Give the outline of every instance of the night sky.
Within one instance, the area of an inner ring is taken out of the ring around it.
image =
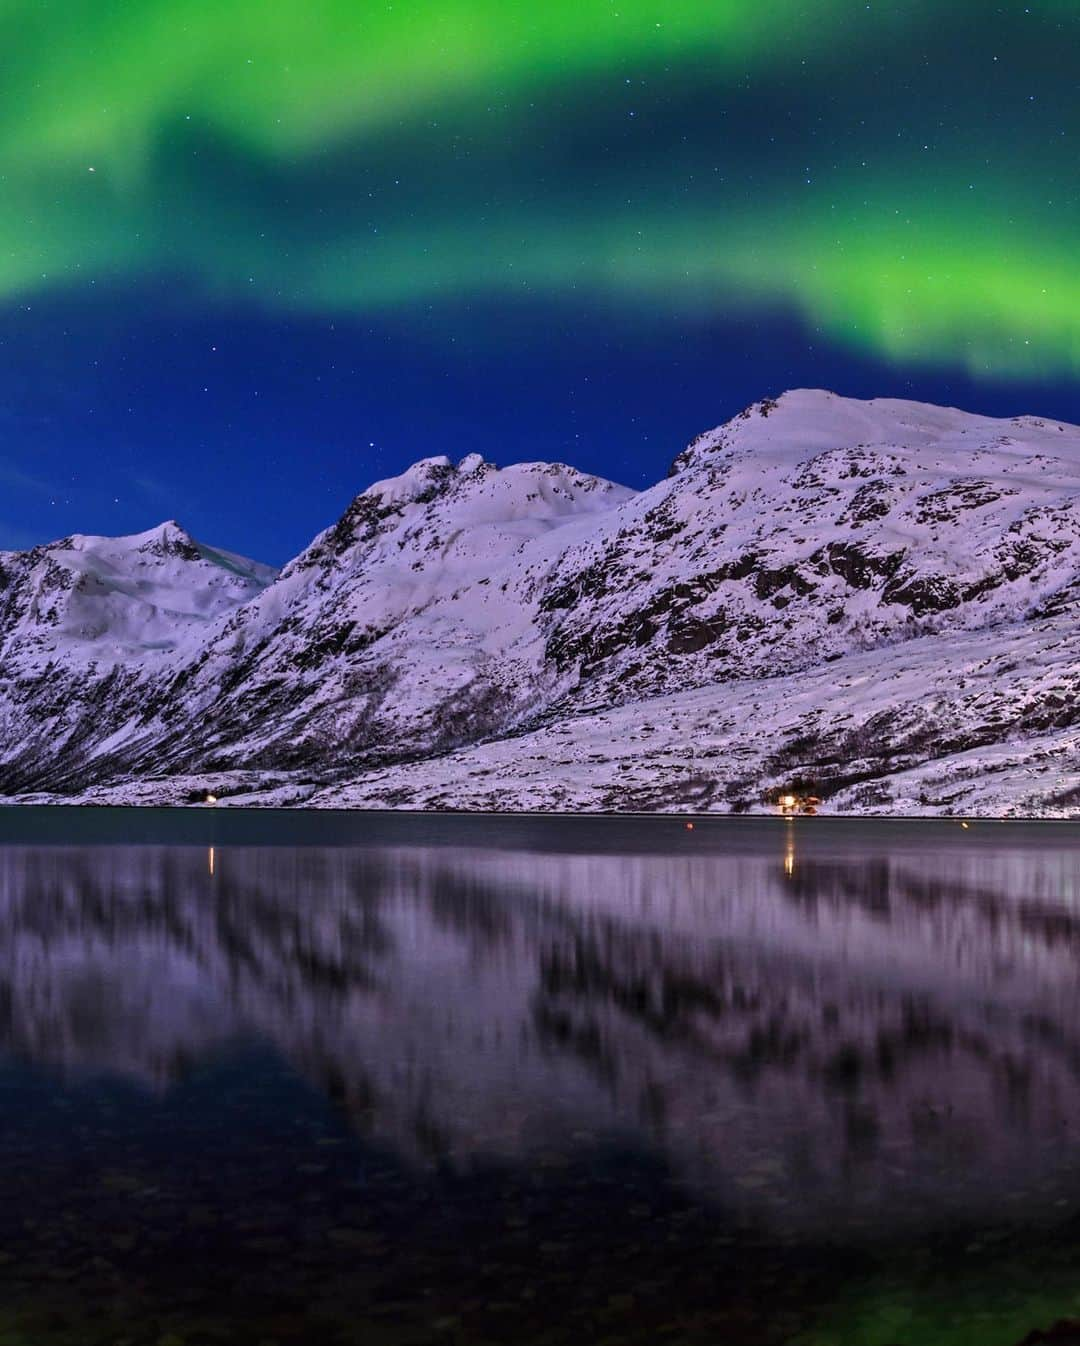
[[[498,462],[557,457],[639,487],[658,478],[687,439],[760,397],[800,385],[940,401],[1001,415],[1029,411],[1080,421],[1080,14],[1075,0],[996,4],[983,0],[395,0],[0,0],[0,546],[25,546],[74,531],[124,533],[176,516],[199,538],[278,563],[297,551],[368,483],[428,454],[481,452]]]

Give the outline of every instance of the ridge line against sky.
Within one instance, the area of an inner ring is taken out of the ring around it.
[[[45,539],[47,517],[84,509],[101,531],[138,531],[156,494],[212,534],[231,479],[248,484],[268,522],[244,538],[245,550],[281,559],[305,528],[285,515],[290,500],[309,521],[367,478],[398,470],[434,434],[459,456],[475,446],[492,458],[576,456],[583,468],[636,482],[655,474],[686,437],[758,397],[800,383],[953,402],[997,414],[1026,410],[1080,420],[1079,9],[1063,0],[1018,4],[769,0],[553,0],[541,7],[485,0],[376,5],[347,0],[229,0],[2,2],[0,16],[0,455],[16,506],[0,509],[0,537]]]

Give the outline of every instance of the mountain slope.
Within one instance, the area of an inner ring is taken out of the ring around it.
[[[71,597],[58,580],[40,602],[28,581],[68,545],[6,559],[0,586],[0,695],[5,733],[0,791],[93,791],[93,798],[196,798],[210,780],[254,799],[378,805],[755,808],[772,789],[803,781],[845,809],[1070,811],[1077,801],[1068,768],[1080,713],[1074,688],[1080,659],[1080,429],[1029,417],[1000,421],[903,401],[859,402],[805,389],[759,404],[693,442],[659,484],[639,494],[560,465],[524,464],[500,470],[476,457],[425,459],[400,477],[374,484],[277,577],[232,557],[228,586],[181,571],[185,602],[165,602],[168,585],[131,538],[115,557],[102,542],[66,551],[93,552],[95,584],[110,558],[106,598]],[[57,733],[42,659],[62,665],[64,697],[82,698],[77,733]],[[221,556],[188,541],[159,541],[172,565],[222,567]],[[148,601],[135,576],[152,583],[154,616],[132,626],[130,604]],[[953,776],[984,785],[952,789]]]
[[[118,539],[75,535],[25,553],[0,552],[0,631],[3,637],[0,658],[18,658],[26,665],[59,657],[76,662],[149,663],[161,654],[196,648],[213,619],[252,598],[276,577],[273,568],[195,542],[177,523],[170,521],[144,533]]]
[[[0,553],[0,739],[6,788],[45,776],[63,784],[66,771],[92,775],[91,760],[107,748],[110,735],[142,714],[146,705],[196,653],[216,620],[261,592],[276,577],[273,568],[200,544],[171,520],[144,533],[115,539],[77,535],[29,551]]]
[[[1006,624],[1068,601],[1080,569],[1080,431],[1028,418],[1002,422],[900,401],[857,402],[817,392],[796,392],[749,409],[733,422],[696,440],[675,462],[672,478],[637,497],[608,527],[565,555],[547,604],[567,611],[548,652],[559,666],[579,664],[598,699],[651,694],[735,678],[793,672],[831,658],[936,632]]]
[[[352,782],[311,790],[307,802],[324,807],[626,811],[750,811],[791,788],[823,795],[827,812],[1011,816],[1075,816],[1080,810],[1080,721],[1075,702],[1075,673],[1080,664],[1080,627],[1073,616],[995,630],[991,643],[981,631],[917,639],[886,649],[855,654],[791,679],[743,679],[562,718],[528,733],[421,761],[368,772]]]
[[[537,590],[568,544],[591,532],[597,518],[632,496],[628,490],[560,465],[523,464],[501,470],[473,455],[455,466],[443,457],[423,461],[398,478],[377,483],[358,496],[344,516],[285,568],[274,585],[219,626],[177,680],[177,695],[197,718],[196,734],[184,723],[172,733],[165,709],[149,733],[150,751],[158,761],[203,767],[250,765],[315,770],[443,749],[516,721],[544,703],[552,681],[535,620]]]

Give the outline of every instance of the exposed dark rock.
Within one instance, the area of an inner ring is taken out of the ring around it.
[[[881,598],[884,603],[901,605],[910,608],[913,615],[917,617],[949,610],[958,607],[963,600],[962,592],[956,582],[944,576],[909,576],[901,575],[884,587]]]
[[[841,577],[853,588],[863,589],[870,588],[876,579],[893,577],[905,557],[905,550],[894,551],[883,555],[868,550],[859,543],[836,541],[828,544],[824,553],[828,568]],[[816,553],[813,559],[820,562],[821,553]]]

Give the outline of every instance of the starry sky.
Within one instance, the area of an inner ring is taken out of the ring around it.
[[[74,531],[128,533],[176,516],[199,538],[280,564],[338,515],[358,489],[428,454],[481,452],[498,462],[555,457],[639,487],[658,478],[687,439],[760,397],[807,384],[858,396],[907,396],[1001,415],[1032,411],[1080,422],[1080,9],[1073,0],[391,0],[0,0],[0,547],[26,546]]]

